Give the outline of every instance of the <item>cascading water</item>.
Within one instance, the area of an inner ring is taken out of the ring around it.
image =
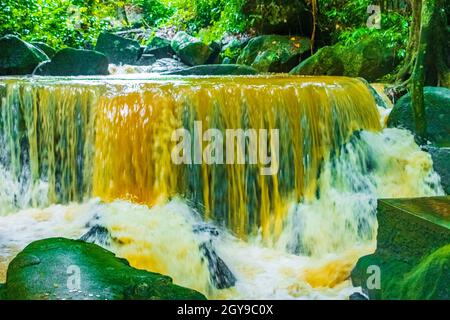
[[[119,79],[4,80],[0,86],[0,176],[0,264],[4,269],[16,252],[32,240],[53,236],[80,237],[97,243],[128,259],[133,266],[169,275],[176,283],[196,289],[213,298],[345,298],[352,289],[346,278],[358,257],[373,250],[376,230],[376,198],[381,197],[407,197],[442,194],[439,178],[433,171],[430,156],[421,151],[408,132],[396,129],[381,129],[379,116],[374,100],[365,85],[357,79],[324,77],[215,77],[195,79],[180,78],[139,81]],[[279,171],[274,175],[260,175],[263,164],[249,164],[248,154],[245,164],[213,164],[199,163],[176,165],[170,156],[176,143],[171,138],[174,131],[182,127],[205,149],[208,144],[196,133],[196,123],[201,123],[203,132],[213,128],[223,132],[229,129],[279,129],[279,158],[271,154]]]

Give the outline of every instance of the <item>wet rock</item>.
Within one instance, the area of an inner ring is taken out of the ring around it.
[[[353,293],[349,296],[349,300],[357,300],[361,301],[364,300],[368,300],[368,298],[362,294],[358,292],[354,292],[356,293]]]
[[[300,60],[303,53],[309,52],[310,48],[310,40],[306,38],[274,35],[265,35],[251,39],[238,58],[237,63],[251,66],[261,72],[288,72],[299,63]]]
[[[149,71],[156,73],[162,73],[173,72],[185,69],[189,68],[188,67],[187,65],[177,60],[169,58],[162,58],[164,59],[159,59],[151,66],[151,70]]]
[[[114,254],[96,245],[80,241],[61,238],[52,238],[34,242],[29,245],[12,260],[8,269],[5,289],[0,289],[5,299],[14,300],[44,300],[67,299],[79,300],[84,299],[93,300],[140,299],[144,300],[175,299],[186,299],[190,300],[205,299],[203,295],[193,290],[174,285],[169,277],[155,273],[140,270],[130,267],[126,260],[117,258]],[[31,255],[39,258],[40,264],[25,265],[21,262]]]
[[[143,51],[144,54],[152,54],[157,59],[168,58],[172,58],[175,54],[171,46],[171,41],[167,39],[160,37],[154,37]]]
[[[327,75],[338,76],[361,77],[371,82],[380,79],[385,75],[393,71],[396,65],[395,52],[393,48],[389,48],[382,37],[376,37],[368,36],[352,46],[345,46],[341,44],[337,44],[333,46],[324,47],[317,51],[314,55],[303,61],[289,73],[296,75]]]
[[[445,146],[450,147],[450,89],[439,87],[424,87],[424,100],[427,125],[427,137],[421,137],[429,140],[438,146]],[[412,108],[411,105],[411,95],[408,93],[398,100],[390,114],[387,123],[389,127],[398,127],[407,129],[415,133],[415,128]]]
[[[156,57],[152,54],[143,54],[137,62],[136,65],[145,66],[151,65],[155,63],[156,61]]]
[[[214,65],[201,65],[181,70],[164,73],[164,75],[217,75],[215,76],[222,75],[254,75],[259,74],[257,70],[251,67],[242,65],[226,64],[218,64]]]
[[[108,66],[108,58],[103,54],[96,51],[70,48],[66,48],[57,52],[51,61],[44,62],[38,66],[34,72],[35,75],[52,76],[78,76],[101,75],[109,75]]]
[[[111,236],[109,231],[106,227],[99,225],[95,225],[89,229],[89,230],[79,239],[86,242],[93,243],[104,246],[109,246],[111,242]]]
[[[55,55],[56,51],[55,49],[43,42],[31,42],[32,45],[38,48],[44,52],[50,59]]]
[[[39,64],[50,59],[43,51],[13,35],[6,35],[0,39],[0,75],[24,75],[31,74],[38,64]]]
[[[219,236],[219,231],[215,228],[209,225],[205,224],[200,224],[194,227],[194,233],[198,234],[203,241],[199,246],[200,250],[203,255],[207,260],[210,277],[212,284],[218,289],[224,289],[229,288],[234,286],[237,280],[234,275],[223,260],[218,256],[214,248],[213,239]]]
[[[182,31],[176,34],[171,43],[172,48],[181,60],[183,62],[188,65],[192,66],[201,65],[206,63],[213,52],[213,50],[207,45],[202,42],[198,39],[189,35],[186,32]]]
[[[96,45],[95,50],[100,52],[104,54],[108,57],[110,63],[117,64],[129,64],[131,65],[136,64],[139,59],[142,52],[141,49],[140,44],[136,41],[128,39],[109,33],[101,33],[97,41]]]
[[[433,162],[433,168],[439,175],[441,179],[441,184],[446,194],[450,194],[450,148],[441,148],[430,146],[426,148],[432,158]]]

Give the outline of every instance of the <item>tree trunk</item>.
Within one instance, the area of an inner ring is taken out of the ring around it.
[[[412,0],[411,3],[413,18],[410,28],[409,44],[407,50],[407,55],[403,66],[398,73],[396,91],[403,91],[409,88],[412,98],[412,105],[415,123],[416,135],[426,140],[427,134],[427,127],[423,93],[423,86],[434,86],[445,85],[448,73],[448,69],[446,58],[448,53],[447,40],[448,33],[447,26],[447,20],[444,7],[446,0]]]

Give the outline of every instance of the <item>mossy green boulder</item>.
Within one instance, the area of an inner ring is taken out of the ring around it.
[[[354,286],[360,286],[370,299],[410,299],[414,300],[431,299],[450,299],[450,236],[450,197],[440,197],[405,199],[383,199],[378,201],[378,210],[377,214],[378,222],[377,248],[374,254],[361,257],[352,272],[351,277]]]
[[[52,76],[78,76],[101,75],[109,75],[108,66],[108,58],[103,54],[99,52],[91,50],[76,49],[70,48],[66,48],[57,52],[53,58],[49,61],[45,62],[38,66],[34,72],[35,75]]]
[[[254,75],[259,74],[257,70],[251,67],[243,65],[227,64],[216,64],[214,65],[201,65],[181,70],[164,73],[162,74],[167,75],[210,75],[214,76],[225,75]]]
[[[174,51],[181,60],[184,63],[190,66],[202,65],[206,63],[210,57],[213,51],[209,46],[198,39],[189,35],[183,31],[179,31],[172,40],[171,46]]]
[[[387,46],[386,40],[378,36],[368,36],[353,45],[347,46],[339,44],[322,48],[309,58],[301,62],[298,66],[291,70],[290,74],[301,75],[323,75],[338,76],[361,77],[371,82],[378,80],[395,69],[396,65],[396,58],[394,48]]]
[[[450,147],[450,89],[439,87],[424,87],[424,96],[425,112],[427,124],[427,136],[423,137],[438,146]],[[390,127],[398,127],[407,129],[415,133],[415,129],[412,106],[411,105],[411,94],[408,93],[398,100],[389,116],[387,124]]]
[[[134,65],[139,59],[142,53],[141,47],[138,41],[124,38],[111,33],[104,32],[100,34],[97,40],[95,50],[100,52],[104,54],[108,57],[110,63],[117,64],[125,64]]]
[[[49,58],[43,51],[13,35],[6,35],[0,39],[0,76],[5,75],[24,75],[31,74],[38,64],[49,59]]]
[[[175,285],[169,277],[162,275],[132,268],[125,259],[118,258],[112,253],[94,244],[62,238],[51,238],[34,242],[29,245],[12,260],[8,268],[6,284],[3,290],[3,298],[11,300],[52,300],[61,299],[84,300],[111,300],[126,299],[149,300],[170,300],[175,299],[204,300],[204,296],[196,291]],[[2,291],[0,286],[0,296]]]
[[[311,43],[309,39],[304,37],[272,35],[265,35],[252,38],[247,45],[242,51],[237,60],[237,64],[242,64],[251,66],[261,72],[289,72],[293,67],[299,63],[302,54],[310,50]]]

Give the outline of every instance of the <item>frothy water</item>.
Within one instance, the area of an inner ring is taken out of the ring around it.
[[[376,199],[380,197],[406,197],[443,195],[438,176],[432,169],[431,157],[417,146],[410,132],[398,129],[385,129],[381,132],[360,131],[326,162],[322,164],[318,191],[313,199],[299,202],[293,200],[287,204],[288,212],[282,223],[282,233],[275,242],[267,242],[260,231],[244,240],[237,238],[233,233],[204,220],[186,200],[177,197],[152,207],[119,200],[107,203],[97,199],[90,199],[80,204],[54,205],[30,208],[27,198],[20,199],[21,195],[32,192],[25,182],[17,183],[5,168],[1,168],[0,201],[2,205],[0,221],[0,282],[4,281],[7,264],[17,252],[34,240],[57,236],[80,238],[98,225],[100,230],[87,238],[129,260],[132,266],[169,275],[178,284],[199,290],[210,298],[241,299],[345,299],[359,288],[352,288],[348,275],[359,257],[375,250],[376,222]],[[207,256],[219,257],[236,279],[232,288],[220,289],[212,274],[219,267],[211,268],[212,261]],[[43,181],[34,188],[46,188]]]

